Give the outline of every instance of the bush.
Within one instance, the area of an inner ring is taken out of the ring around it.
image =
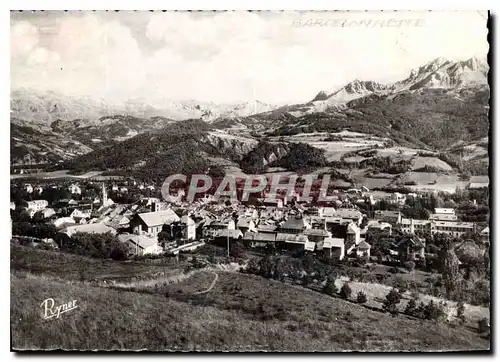
[[[465,306],[463,302],[459,302],[457,305],[457,317],[463,324],[465,321],[465,316],[464,314],[465,310]]]
[[[408,282],[400,277],[401,276],[398,276],[394,278],[393,287],[397,289],[398,289],[399,293],[405,293],[408,289]]]
[[[236,242],[230,249],[230,256],[235,258],[239,258],[243,259],[246,258],[246,249],[242,243],[238,242]]]
[[[207,259],[209,263],[214,264],[218,263],[217,262],[216,259],[214,255],[210,255]]]
[[[482,319],[478,321],[478,332],[481,333],[485,333],[489,332],[490,326],[489,327],[489,322],[487,318],[482,318]]]
[[[444,317],[445,313],[442,306],[439,304],[431,300],[425,307],[423,314],[424,319],[430,320],[434,320],[436,321]]]
[[[416,316],[417,306],[416,299],[412,298],[408,303],[405,309],[404,313],[411,316]]]
[[[411,261],[407,261],[403,263],[403,267],[409,271],[413,271],[415,268],[415,262]]]
[[[335,284],[335,278],[332,274],[331,276],[329,276],[325,285],[323,288],[323,292],[328,295],[332,296],[336,294],[337,292],[337,288]]]
[[[345,299],[349,299],[352,293],[352,291],[348,283],[349,282],[345,282],[341,288],[339,293],[341,297]]]
[[[394,288],[387,294],[386,299],[383,304],[383,309],[388,312],[394,315],[398,314],[398,310],[397,306],[400,302],[401,300],[401,296],[399,292],[395,289]]]
[[[363,304],[367,302],[367,298],[366,294],[362,291],[360,291],[359,293],[358,291],[357,298],[357,302],[361,304]]]

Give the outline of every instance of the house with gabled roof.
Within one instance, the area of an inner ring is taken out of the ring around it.
[[[258,232],[248,231],[244,234],[243,241],[251,247],[265,247],[269,245],[274,245],[276,241],[276,233],[270,232]]]
[[[397,251],[400,260],[403,261],[418,259],[425,259],[425,239],[418,237],[414,235],[404,235],[397,240],[394,244],[392,250]]]
[[[370,255],[371,245],[365,241],[363,239],[356,247],[356,256],[361,257],[368,257],[369,259]]]
[[[331,233],[330,233],[324,229],[317,229],[309,228],[311,229],[307,229],[302,233],[308,237],[309,241],[311,241],[317,243],[324,240],[329,237],[331,237]]]
[[[300,215],[296,215],[288,218],[280,227],[280,232],[284,233],[293,234],[299,234],[310,228],[310,226],[304,218]]]
[[[257,231],[255,223],[253,219],[246,217],[240,217],[242,218],[238,218],[238,220],[236,224],[236,228],[240,230],[244,233],[248,231]]]
[[[393,224],[400,224],[402,219],[402,215],[400,211],[384,210],[376,210],[374,213],[374,219],[385,222]]]
[[[354,223],[359,226],[360,225],[362,221],[363,215],[359,210],[353,209],[343,208],[339,208],[341,209],[337,209],[335,213],[335,217],[339,217],[343,219],[352,221]]]
[[[118,234],[118,239],[128,247],[129,254],[136,255],[143,255],[150,254],[154,255],[159,254],[163,252],[162,248],[158,245],[158,241],[156,237],[149,237],[143,234],[142,235],[132,234]]]
[[[180,221],[180,217],[171,209],[168,209],[160,211],[152,212],[140,213],[135,216],[131,222],[131,226],[135,233],[139,234],[143,232],[155,236],[162,231],[163,225],[172,223]]]
[[[321,241],[316,243],[316,250],[323,253],[324,256],[328,258],[333,258],[338,260],[342,260],[345,255],[345,246],[344,239],[338,238],[328,237]]]
[[[316,243],[310,241],[306,235],[300,234],[278,233],[276,236],[276,243],[281,249],[292,250],[303,250],[314,251]]]

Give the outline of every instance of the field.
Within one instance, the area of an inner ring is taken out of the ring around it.
[[[454,174],[450,175],[445,175],[437,173],[421,172],[410,172],[401,177],[401,182],[405,183],[410,182],[415,182],[416,185],[407,186],[414,190],[422,191],[427,189],[430,190],[447,191],[445,192],[455,193],[457,186],[463,189],[468,185],[468,181],[460,181],[458,175]]]
[[[46,267],[34,274],[21,267],[26,262],[16,262],[11,269],[11,318],[12,346],[15,350],[34,348],[54,349],[157,350],[236,351],[334,351],[357,350],[411,351],[456,350],[488,350],[490,344],[471,328],[426,322],[400,315],[395,317],[297,286],[293,286],[255,276],[221,271],[201,271],[177,284],[140,288],[135,291],[120,290],[115,287],[98,286],[72,278],[78,274],[78,266],[73,262],[55,264],[47,263]],[[52,298],[59,304],[76,299],[78,308],[53,319],[43,320],[40,303],[47,298]],[[87,261],[107,275],[110,267],[106,262]],[[139,275],[152,274],[146,269],[157,267],[144,265],[133,270]],[[50,251],[38,254],[40,265]],[[18,251],[11,255],[14,262],[21,257]],[[33,264],[39,251],[34,251],[30,258]]]
[[[76,255],[35,249],[34,248],[17,245],[11,245],[11,270],[25,271],[34,274],[40,274],[49,277],[53,277],[67,280],[71,280],[122,281],[130,281],[140,276],[144,278],[170,274],[174,275],[180,273],[183,269],[186,263],[177,262],[173,259],[164,258],[163,263],[157,265],[131,261],[121,262],[93,259]]]

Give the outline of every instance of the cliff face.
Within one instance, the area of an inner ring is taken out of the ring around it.
[[[209,132],[204,138],[204,140],[222,154],[226,154],[231,155],[235,160],[240,160],[254,148],[258,143],[258,141],[252,138],[234,136],[226,133],[220,132]]]

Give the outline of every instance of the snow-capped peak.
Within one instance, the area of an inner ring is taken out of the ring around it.
[[[396,83],[404,89],[408,89],[413,90],[425,87],[440,88],[451,88],[476,85],[481,84],[487,84],[487,77],[488,67],[487,63],[475,57],[464,61],[451,61],[441,57],[433,60],[422,66],[411,71],[409,77],[401,82]]]

